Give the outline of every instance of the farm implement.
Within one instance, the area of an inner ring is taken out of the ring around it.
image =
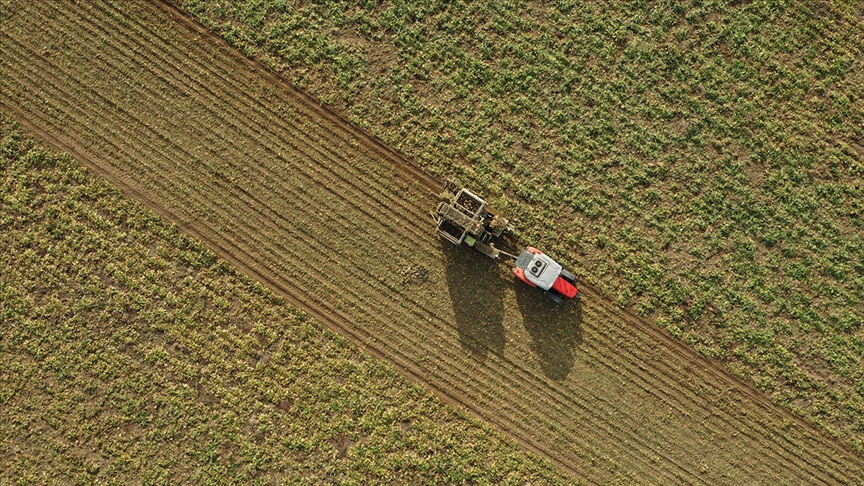
[[[432,213],[439,236],[455,245],[466,244],[493,259],[505,257],[514,262],[513,273],[522,281],[543,291],[545,296],[558,304],[578,296],[578,290],[575,286],[576,277],[553,259],[536,248],[529,246],[518,255],[512,254],[495,247],[495,240],[502,240],[502,235],[510,229],[509,221],[490,212],[485,201],[474,193],[452,181],[447,181],[441,202],[436,211]]]

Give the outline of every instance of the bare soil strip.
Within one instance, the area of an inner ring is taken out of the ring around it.
[[[435,206],[440,183],[252,61],[246,59],[165,4],[125,0],[87,2],[9,2],[0,18],[0,106],[45,142],[67,152],[214,249],[221,256],[406,375],[497,426],[525,446],[587,482],[633,481],[671,484],[852,483],[864,476],[864,459],[821,434],[653,325],[622,311],[593,288],[583,288],[583,303],[557,308],[530,289],[515,284],[507,271],[480,255],[441,244],[434,236],[428,211]]]

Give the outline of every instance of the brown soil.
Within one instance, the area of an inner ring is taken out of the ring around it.
[[[11,0],[0,14],[0,109],[13,113],[23,126],[50,145],[67,152],[214,249],[222,257],[379,358],[436,392],[443,400],[464,407],[583,481],[675,484],[852,484],[864,476],[864,459],[777,406],[760,393],[650,323],[622,311],[596,289],[582,287],[582,300],[558,308],[529,287],[516,283],[507,270],[477,253],[438,242],[429,214],[443,185],[256,63],[246,59],[166,4],[139,0],[44,2]],[[424,268],[423,279],[405,279],[406,269]],[[335,443],[337,457],[351,445]]]

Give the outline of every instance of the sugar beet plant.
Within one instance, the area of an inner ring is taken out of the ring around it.
[[[428,392],[407,382],[380,361],[374,360],[235,271],[209,251],[64,156],[56,156],[22,139],[0,114],[0,348],[0,480],[4,484],[130,484],[214,484],[417,483],[564,483],[564,478],[551,465],[531,457],[490,430],[435,400]]]
[[[786,406],[863,449],[864,424],[864,246],[862,226],[864,162],[864,68],[861,64],[864,33],[861,2],[768,0],[749,2],[544,2],[506,1],[372,2],[244,0],[184,0],[181,5],[235,45],[256,56],[436,174],[455,177],[499,201],[515,219],[521,235],[556,254],[621,304],[651,317],[675,335],[754,382]]]

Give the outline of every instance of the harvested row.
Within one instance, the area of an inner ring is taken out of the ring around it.
[[[434,206],[437,183],[307,100],[167,10],[132,1],[21,7],[3,21],[2,105],[51,143],[71,153],[212,246],[222,256],[308,310],[318,318],[452,402],[458,402],[579,477],[599,481],[627,478],[640,481],[701,483],[804,480],[817,485],[852,481],[864,471],[859,458],[835,447],[686,348],[621,311],[590,288],[582,307],[553,308],[528,288],[514,287],[506,271],[475,255],[440,245],[433,236],[427,211]],[[423,267],[428,280],[415,278],[413,271]]]

